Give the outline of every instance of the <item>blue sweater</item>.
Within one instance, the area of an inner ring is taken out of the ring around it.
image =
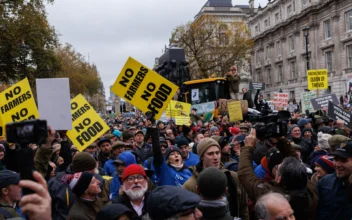
[[[200,161],[198,155],[195,154],[191,152],[189,152],[189,154],[188,159],[184,160],[184,164],[188,167],[192,166],[196,166]]]
[[[158,177],[159,177],[160,183],[159,181],[159,186],[169,185],[181,187],[192,175],[191,171],[187,168],[178,171],[170,165],[166,164],[165,160],[163,160],[163,162],[160,167],[155,167],[155,172]]]
[[[117,197],[119,192],[120,186],[121,188],[121,183],[118,175],[116,171],[115,171],[113,175],[112,183],[110,185],[110,199],[113,199]],[[134,155],[130,152],[132,151],[126,151],[122,153],[116,158],[125,162],[126,166],[127,167],[132,164],[136,164],[136,160]]]

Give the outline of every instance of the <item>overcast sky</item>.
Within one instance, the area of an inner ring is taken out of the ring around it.
[[[152,68],[156,57],[162,56],[162,49],[167,45],[173,29],[178,25],[184,24],[193,19],[200,10],[207,0],[56,0],[54,4],[47,6],[48,17],[50,24],[54,26],[57,31],[60,35],[60,43],[69,43],[88,60],[88,53],[90,62],[96,64],[105,87],[107,100],[110,95],[109,90],[129,56],[133,57],[145,65]],[[243,5],[248,4],[248,0],[234,0],[233,5]],[[266,5],[267,0],[256,0],[255,7],[260,3],[262,7]]]

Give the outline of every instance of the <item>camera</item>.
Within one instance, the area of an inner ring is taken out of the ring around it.
[[[16,122],[7,124],[6,127],[6,133],[7,141],[13,143],[15,143],[23,145],[31,143],[42,144],[43,144],[48,136],[47,124],[47,120],[27,120],[29,121]]]
[[[268,138],[271,137],[277,137],[284,136],[286,135],[288,131],[287,124],[289,120],[290,116],[291,118],[290,112],[286,111],[280,111],[276,114],[272,114],[262,117],[262,118],[259,123],[258,120],[256,124],[254,127],[256,130],[256,134],[257,138],[262,139]]]

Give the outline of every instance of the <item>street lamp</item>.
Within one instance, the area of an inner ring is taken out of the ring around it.
[[[28,54],[29,46],[25,44],[24,40],[22,40],[21,49],[21,55],[23,59],[23,66],[24,76],[27,77],[26,68],[26,58]]]
[[[307,65],[306,63],[307,67],[306,65],[307,68],[307,72],[310,68],[309,57],[308,48],[308,44],[309,28],[310,30],[309,26],[305,26],[303,29],[304,37],[305,37],[306,49],[306,59]]]

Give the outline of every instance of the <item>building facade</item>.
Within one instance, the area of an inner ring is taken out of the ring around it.
[[[261,8],[248,18],[248,25],[255,43],[252,56],[251,71],[252,77],[254,82],[264,82],[266,85],[266,89],[263,93],[265,98],[269,100],[273,99],[273,94],[280,91],[280,89],[284,92],[289,93],[290,97],[300,101],[300,94],[307,90],[307,80],[306,73],[307,69],[306,48],[306,44],[304,28],[309,26],[307,45],[308,43],[309,69],[327,69],[329,76],[329,86],[328,90],[320,92],[335,93],[338,97],[346,92],[346,74],[352,73],[352,1],[348,0],[277,0],[275,1],[270,1],[265,8]]]

